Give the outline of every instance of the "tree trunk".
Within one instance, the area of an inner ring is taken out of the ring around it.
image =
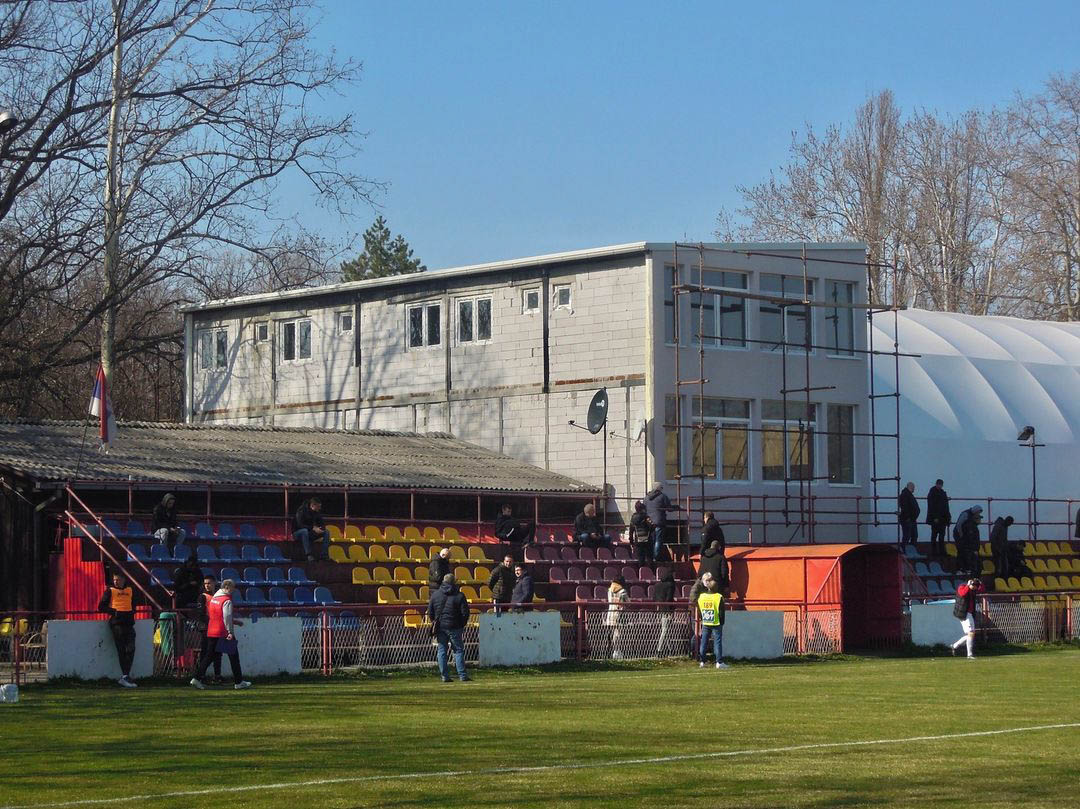
[[[103,315],[101,337],[101,362],[107,381],[111,378],[113,366],[113,350],[116,316],[116,279],[119,261],[118,204],[120,171],[117,158],[120,129],[119,121],[122,102],[121,93],[123,50],[121,30],[125,0],[113,0],[113,16],[115,43],[113,53],[112,82],[112,94],[107,139],[105,192],[104,197],[105,219],[105,238],[103,299],[106,305]]]

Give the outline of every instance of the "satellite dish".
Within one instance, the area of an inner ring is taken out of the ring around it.
[[[606,423],[608,411],[608,397],[605,389],[601,388],[593,397],[588,410],[587,419],[587,427],[590,433],[596,434],[602,431]]]

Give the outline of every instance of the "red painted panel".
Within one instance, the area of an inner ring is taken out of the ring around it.
[[[63,581],[64,595],[64,608],[69,611],[95,610],[105,586],[104,577],[104,565],[99,561],[84,561],[82,557],[82,540],[78,538],[65,538],[64,543]],[[96,615],[73,616],[73,618],[98,620],[106,616]]]

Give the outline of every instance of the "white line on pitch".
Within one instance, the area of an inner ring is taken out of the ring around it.
[[[788,746],[654,757],[525,766],[513,766],[467,770],[430,771],[332,778],[254,785],[212,788],[106,798],[4,806],[0,809],[48,809],[199,796],[231,794],[257,791],[324,786],[328,785],[428,778],[481,776],[591,769],[605,767],[641,765],[836,748],[897,744],[1001,735],[1060,729],[1080,728],[1080,722],[900,738],[837,742],[814,743]]]

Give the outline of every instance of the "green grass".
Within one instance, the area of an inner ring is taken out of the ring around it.
[[[444,684],[428,673],[262,682],[244,693],[224,688],[202,692],[171,683],[148,683],[131,692],[110,684],[25,687],[20,704],[0,706],[0,807],[94,800],[111,807],[426,807],[950,807],[1076,807],[1080,798],[1080,728],[860,746],[842,746],[650,763],[610,764],[619,760],[960,733],[1080,722],[1079,649],[1071,647],[983,657],[973,662],[951,657],[843,658],[804,663],[741,664],[723,673],[686,663],[475,672],[475,682]],[[116,802],[119,797],[264,784],[293,784],[270,789]],[[388,775],[448,771],[472,772],[385,780]],[[373,780],[309,785],[298,782],[365,776]],[[556,768],[504,773],[475,771],[548,765]],[[597,765],[572,770],[562,764]]]

